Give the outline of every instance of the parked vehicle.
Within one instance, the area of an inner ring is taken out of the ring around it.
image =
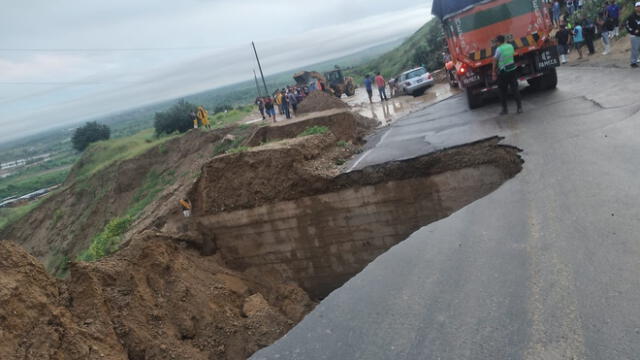
[[[423,67],[419,67],[402,73],[397,79],[396,86],[400,91],[402,93],[406,95],[420,96],[430,87],[434,84],[434,80],[431,74]]]
[[[502,34],[516,49],[515,58],[519,80],[527,80],[531,86],[540,90],[551,89],[557,86],[556,67],[560,65],[556,42],[550,34],[553,28],[551,20],[547,13],[542,0],[434,0],[432,11],[442,22],[448,49],[458,79],[457,84],[465,90],[469,107],[473,109],[482,105],[484,96],[492,93],[498,89],[492,74],[492,62],[496,47],[495,38]]]

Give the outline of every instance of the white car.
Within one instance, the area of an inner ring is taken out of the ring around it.
[[[396,87],[401,90],[403,94],[417,96],[421,95],[430,87],[434,84],[434,80],[431,74],[423,67],[420,67],[404,72],[398,78]]]

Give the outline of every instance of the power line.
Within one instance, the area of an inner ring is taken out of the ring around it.
[[[137,82],[130,82],[132,81],[126,82],[125,81],[119,82],[92,82],[87,82],[0,82],[0,85],[89,85],[112,84],[133,84]]]
[[[194,50],[219,49],[219,47],[207,46],[194,47],[177,47],[155,48],[0,48],[0,52],[133,52],[156,51],[171,51]]]

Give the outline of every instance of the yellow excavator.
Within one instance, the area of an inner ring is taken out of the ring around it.
[[[294,79],[298,86],[308,86],[312,78],[321,83],[315,88],[319,89],[324,86],[324,90],[330,92],[334,95],[339,98],[344,94],[348,96],[353,96],[355,93],[355,83],[352,77],[344,77],[340,68],[336,65],[336,69],[331,71],[325,72],[324,75],[314,71],[303,71],[295,74]]]

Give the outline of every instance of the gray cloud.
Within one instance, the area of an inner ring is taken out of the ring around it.
[[[12,34],[0,38],[0,142],[52,127],[76,123],[86,118],[201,91],[247,79],[255,66],[250,46],[252,39],[257,42],[267,73],[277,73],[288,69],[326,60],[408,35],[429,19],[427,3],[415,0],[397,0],[393,3],[358,0],[293,1],[277,0],[268,1],[188,0],[179,2],[150,0],[100,2],[87,7],[87,2],[76,0],[58,2],[24,0],[8,6],[0,15],[0,34]],[[108,51],[2,51],[10,48],[55,49],[113,49]],[[143,50],[151,48],[166,50]]]

